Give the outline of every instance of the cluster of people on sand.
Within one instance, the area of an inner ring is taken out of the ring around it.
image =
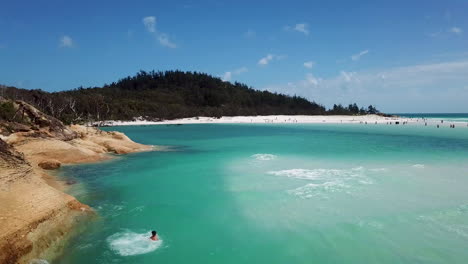
[[[428,120],[425,118],[418,119],[420,118],[416,119],[416,122],[420,122],[420,121],[424,122],[424,126],[428,126]],[[451,128],[455,128],[455,124],[449,124],[450,129]],[[402,121],[402,123],[403,125],[408,124],[408,121]],[[386,122],[387,126],[388,124],[392,125],[394,123],[392,122]],[[440,128],[441,126],[440,124],[436,124],[436,128]],[[440,123],[443,124],[444,122],[444,120],[440,120]],[[396,124],[399,124],[400,122],[398,121],[393,122]],[[468,121],[467,123],[467,128],[468,126]],[[359,123],[363,123],[362,121]],[[366,123],[367,125],[367,122]],[[376,123],[377,125],[377,122]]]

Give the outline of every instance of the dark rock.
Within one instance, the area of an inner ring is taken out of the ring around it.
[[[47,170],[51,170],[55,169],[60,168],[61,164],[59,161],[55,160],[44,160],[46,161],[42,161],[37,165],[43,169]]]
[[[24,155],[20,153],[15,150],[11,147],[4,141],[0,138],[0,159],[2,159],[6,161],[12,165],[22,163],[27,163],[24,159]]]
[[[71,180],[68,180],[64,183],[67,185],[73,185],[77,183],[77,181],[75,180],[69,179]]]

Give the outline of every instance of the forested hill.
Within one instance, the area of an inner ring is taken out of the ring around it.
[[[46,113],[60,119],[67,123],[71,122],[109,120],[130,120],[136,117],[142,117],[149,120],[170,119],[198,116],[212,116],[216,117],[242,115],[272,115],[276,114],[293,115],[350,114],[357,114],[376,113],[377,111],[373,106],[363,109],[354,104],[344,107],[336,104],[333,109],[327,110],[322,105],[309,101],[305,98],[255,90],[245,84],[225,82],[218,78],[203,73],[175,71],[157,72],[149,72],[141,71],[134,76],[125,78],[118,81],[102,87],[83,88],[81,87],[73,90],[50,93],[40,90],[29,90],[12,87],[0,86],[0,96],[16,100],[23,100],[35,106]]]

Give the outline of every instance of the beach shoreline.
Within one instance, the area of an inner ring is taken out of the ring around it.
[[[344,115],[315,115],[311,116],[303,115],[270,115],[268,116],[224,116],[219,118],[213,117],[194,117],[170,120],[153,121],[145,119],[141,117],[135,118],[131,121],[123,121],[109,120],[91,123],[95,126],[133,126],[156,125],[173,125],[196,124],[384,124],[388,125],[397,124],[413,124],[438,126],[450,126],[450,124],[462,125],[466,126],[467,122],[455,121],[451,121],[441,122],[441,120],[435,119],[413,118],[394,116],[370,115],[360,115],[356,116]]]

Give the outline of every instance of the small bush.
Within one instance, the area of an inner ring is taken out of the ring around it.
[[[16,111],[13,102],[8,101],[6,102],[0,102],[0,120],[6,120],[11,121],[13,118]]]

